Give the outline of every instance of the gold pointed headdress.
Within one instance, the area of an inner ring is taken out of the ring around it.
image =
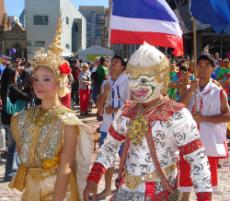
[[[32,67],[33,65],[33,71],[36,71],[37,68],[43,66],[53,71],[58,82],[59,82],[62,89],[59,96],[63,96],[63,93],[65,93],[63,89],[65,85],[67,79],[67,75],[71,73],[71,69],[68,62],[62,58],[61,54],[62,54],[61,44],[61,40],[62,26],[61,17],[59,17],[56,30],[56,33],[52,42],[49,46],[47,53],[44,48],[39,49],[35,54],[33,58]]]
[[[165,71],[169,70],[170,64],[169,66],[169,61],[165,55],[163,53],[153,46],[145,42],[144,43],[144,44],[140,46],[140,48],[134,52],[131,56],[127,65],[126,72],[133,77],[136,78],[140,77],[142,75],[153,75],[161,73]]]

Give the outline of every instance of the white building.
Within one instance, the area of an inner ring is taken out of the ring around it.
[[[106,47],[107,45],[108,36],[106,28],[106,8],[103,6],[79,6],[79,10],[84,17],[86,18],[87,22],[87,48],[92,46],[97,45],[101,46]]]
[[[52,41],[56,31],[56,25],[59,17],[61,14],[62,22],[62,36],[61,43],[63,51],[63,56],[70,56],[74,53],[86,48],[86,20],[73,4],[68,0],[25,0],[25,8],[27,36],[27,44],[28,58],[32,58],[37,49],[44,47],[46,50]]]

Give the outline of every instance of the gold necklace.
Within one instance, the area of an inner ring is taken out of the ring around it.
[[[127,137],[130,139],[133,144],[137,146],[138,145],[141,143],[148,129],[148,123],[142,114],[137,114],[136,118],[128,125]]]
[[[135,146],[139,145],[143,140],[148,130],[148,121],[144,116],[143,114],[151,109],[153,109],[161,105],[165,102],[165,98],[163,98],[158,101],[149,105],[149,106],[145,108],[144,109],[143,104],[138,103],[137,108],[138,106],[138,110],[135,118],[128,126],[127,136]]]
[[[151,109],[152,110],[158,107],[164,103],[165,102],[165,98],[163,98],[159,100],[150,104],[149,106],[145,107],[144,107],[142,103],[138,103],[137,105],[138,109],[137,114],[142,114],[147,112]]]
[[[36,110],[33,121],[33,124],[37,126],[37,127],[41,127],[42,126],[46,123],[50,123],[51,119],[52,121],[52,116],[50,114],[60,105],[56,105],[52,107],[48,110],[45,110],[40,107]]]

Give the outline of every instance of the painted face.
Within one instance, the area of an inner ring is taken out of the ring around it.
[[[134,79],[130,77],[129,83],[129,87],[131,94],[131,98],[136,101],[141,103],[148,102],[149,102],[160,97],[161,95],[161,91],[163,88],[163,83],[159,83],[153,76],[140,76],[138,79]]]
[[[53,72],[49,69],[45,67],[41,66],[42,67],[38,67],[34,73],[33,80],[33,88],[35,93],[38,98],[42,100],[45,99],[49,99],[54,97],[58,92],[58,84],[55,77]]]

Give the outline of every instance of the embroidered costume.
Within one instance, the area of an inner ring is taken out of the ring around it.
[[[64,125],[72,125],[76,126],[76,134],[78,137],[78,143],[76,152],[77,154],[77,170],[79,171],[76,176],[74,169],[70,175],[70,179],[66,199],[68,201],[72,201],[80,200],[79,196],[85,186],[84,185],[84,179],[87,179],[82,175],[87,175],[87,168],[89,168],[90,162],[90,151],[86,149],[91,147],[91,137],[87,134],[88,130],[86,126],[77,118],[75,113],[63,106],[59,106],[49,111],[43,111],[37,106],[22,112],[12,118],[12,132],[17,145],[19,156],[22,164],[20,166],[16,176],[11,183],[9,187],[14,187],[23,192],[22,201],[37,200],[37,201],[48,200],[53,201],[54,190],[60,159],[61,150],[63,146],[64,134]],[[80,185],[80,188],[76,186]]]
[[[168,69],[169,65],[166,57],[154,47],[147,44],[145,44],[131,56],[126,72],[130,75],[129,87],[134,101],[129,101],[117,113],[108,133],[105,143],[102,147],[88,177],[88,182],[98,182],[107,168],[113,167],[116,153],[118,152],[121,143],[125,141],[125,145],[121,159],[117,184],[118,189],[117,193],[113,196],[112,200],[116,201],[120,200],[127,201],[143,201],[147,200],[156,201],[180,200],[177,185],[177,164],[178,152],[183,155],[184,159],[189,163],[192,170],[191,174],[193,183],[197,194],[197,200],[202,201],[211,201],[211,195],[210,173],[207,159],[204,148],[200,140],[200,136],[195,122],[190,113],[183,105],[175,102],[165,97],[161,99],[163,91],[167,91],[168,77]],[[148,106],[144,107],[144,102],[152,102]],[[159,100],[153,102],[150,100]]]
[[[60,166],[62,150],[64,146],[64,128],[67,124],[75,127],[77,137],[75,166],[74,169],[67,169],[70,171],[69,178],[68,189],[64,201],[78,201],[82,200],[83,191],[86,184],[86,179],[91,161],[92,140],[90,135],[91,133],[87,126],[82,123],[77,117],[75,113],[69,109],[61,105],[56,105],[47,110],[42,109],[42,106],[31,107],[31,108],[16,115],[12,118],[11,128],[16,144],[21,163],[16,175],[10,183],[10,188],[15,188],[23,192],[21,200],[24,201],[53,201],[54,199],[56,179],[57,179]],[[33,62],[33,69],[35,70],[41,66],[49,68],[54,74],[56,79],[59,84],[58,96],[60,97],[68,91],[66,83],[67,79],[67,75],[71,72],[68,62],[62,59],[60,46],[61,20],[59,19],[57,30],[57,34],[49,48],[48,53],[45,53],[44,50],[38,52],[35,56]]]

